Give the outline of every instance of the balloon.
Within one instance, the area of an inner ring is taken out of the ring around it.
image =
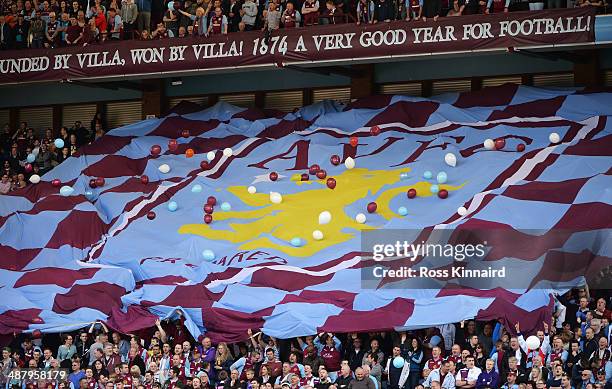
[[[461,216],[463,216],[467,214],[467,209],[463,206],[462,206],[457,209],[457,213]]]
[[[405,180],[409,178],[409,176],[407,172],[401,172],[400,175],[400,180]]]
[[[40,149],[37,147],[38,148],[34,148],[32,151],[33,156],[34,154],[34,157],[37,157],[39,153]]]
[[[347,157],[345,161],[345,167],[350,170],[351,168],[352,170],[355,166],[355,160],[352,158],[351,157]]]
[[[335,166],[339,165],[341,161],[341,160],[340,156],[336,155],[332,155],[330,158],[330,163]]]
[[[504,139],[503,138],[499,138],[494,141],[495,149],[500,150],[504,148],[506,143]]]
[[[526,343],[528,350],[538,350],[540,347],[540,340],[537,336],[531,335],[526,339]]]
[[[223,150],[223,154],[225,157],[229,157],[233,155],[233,151],[232,149],[228,147]]]
[[[324,211],[319,214],[318,221],[320,225],[328,224],[332,220],[332,216],[330,212],[328,211]]]
[[[282,201],[282,196],[280,193],[276,192],[270,192],[270,201],[275,204],[280,204]]]
[[[432,172],[430,171],[425,171],[423,174],[423,178],[427,179],[431,179],[433,176]]]
[[[210,224],[213,220],[213,216],[211,214],[208,214],[204,215],[204,221],[206,224]]]
[[[412,199],[416,197],[417,193],[416,189],[412,188],[410,188],[407,192],[407,197],[410,199]]]
[[[212,250],[208,249],[204,249],[202,253],[202,258],[203,256],[204,260],[209,261],[209,262],[214,260],[215,258],[215,254]]]
[[[408,212],[407,208],[403,206],[401,206],[400,208],[399,206],[397,213],[402,216],[406,216]]]
[[[438,193],[438,197],[442,199],[446,199],[447,198],[449,194],[447,190],[445,189],[440,189]]]
[[[60,187],[61,183],[62,182],[58,179],[53,179],[51,183],[53,187]]]
[[[105,179],[102,177],[98,177],[95,179],[96,185],[97,187],[101,187],[104,186],[105,182]]]
[[[442,340],[440,336],[436,335],[434,335],[430,340],[429,344],[433,347],[437,346]]]
[[[172,212],[176,211],[178,208],[178,204],[174,201],[169,201],[167,205],[168,210]]]
[[[25,172],[29,173],[32,172],[33,168],[32,164],[28,163],[27,162],[24,166],[24,168]]]
[[[151,211],[147,213],[147,217],[150,221],[151,220],[155,219],[156,215],[157,214],[153,211]]]
[[[170,1],[167,6],[169,10],[172,10],[173,12],[174,8],[174,1]]]
[[[169,165],[167,164],[163,164],[159,166],[158,169],[160,172],[165,174],[169,172],[170,172],[171,169]]]
[[[327,176],[327,174],[325,170],[320,170],[316,172],[316,174],[317,178],[321,179],[321,180],[326,178]]]
[[[200,168],[203,170],[207,170],[209,167],[209,162],[204,160],[200,162]]]
[[[253,194],[254,194],[258,191],[257,190],[255,186],[249,186],[247,189],[248,193]]]
[[[160,154],[161,152],[161,147],[158,145],[153,145],[152,147],[151,145],[150,153],[154,156],[156,156]]]
[[[364,224],[366,221],[366,215],[362,213],[358,213],[355,218],[356,222],[360,224]]]
[[[376,126],[371,127],[370,132],[373,136],[377,136],[381,131],[379,126],[375,125]]]
[[[278,178],[278,173],[274,172],[271,172],[269,175],[269,179],[272,181],[276,181]]]
[[[70,187],[72,186],[65,185],[60,188],[60,195],[65,196],[70,196],[74,192],[74,188]]]
[[[326,183],[327,187],[333,190],[336,186],[336,181],[335,179],[330,177],[330,178],[327,179]]]
[[[549,135],[549,141],[554,144],[559,143],[560,141],[560,137],[558,133],[557,133],[554,132]]]
[[[368,202],[367,209],[368,213],[372,213],[376,212],[377,207],[377,203],[375,202],[370,202],[369,204]]]
[[[302,173],[300,177],[300,180],[303,181],[309,181],[309,174],[307,173]]]
[[[93,178],[89,180],[89,187],[93,189],[94,188],[96,188],[96,183],[94,178]]]
[[[193,149],[189,148],[187,150],[186,148],[185,155],[188,159],[189,158],[193,157],[194,155],[195,154]]]
[[[349,142],[351,146],[355,147],[357,146],[359,141],[358,142],[358,137],[354,136],[353,136],[351,137],[350,138],[350,142]]]
[[[64,142],[61,138],[57,138],[56,140],[55,138],[54,144],[56,148],[61,149],[64,147]]]
[[[209,204],[213,206],[216,205],[217,201],[217,199],[213,196],[209,196],[207,199],[207,204]]]
[[[442,171],[437,174],[437,181],[439,184],[443,184],[447,182],[447,174],[443,171]]]
[[[207,158],[209,162],[210,161],[214,160],[216,155],[215,152],[211,151],[210,150],[207,154]]]
[[[401,356],[398,356],[393,359],[393,366],[398,369],[402,369],[404,367],[405,361]]]
[[[149,177],[146,175],[142,175],[140,178],[141,183],[146,185],[147,184],[149,183]]]
[[[168,141],[168,149],[173,152],[177,150],[178,146],[178,144],[177,140],[173,139],[172,139]]]
[[[38,184],[40,181],[40,176],[36,174],[33,174],[29,179],[29,181],[33,184]]]
[[[30,153],[31,154],[28,154],[26,159],[28,163],[33,163],[35,161],[36,157],[34,154]]]
[[[495,144],[493,140],[491,139],[486,139],[483,144],[483,145],[487,150],[491,150],[495,149]]]
[[[450,166],[453,167],[455,167],[457,162],[456,156],[452,153],[447,153],[445,156],[445,163]]]
[[[94,199],[94,192],[90,190],[88,190],[84,192],[84,197],[85,195],[86,199],[90,200],[90,201]]]
[[[525,144],[521,143],[517,145],[516,150],[519,152],[523,152],[525,149]]]
[[[295,237],[291,239],[290,244],[295,247],[299,247],[302,246],[303,242],[302,242],[301,238],[297,237]]]
[[[439,192],[439,186],[434,184],[435,185],[431,185],[430,189],[431,193],[435,194]]]
[[[323,239],[324,237],[322,231],[318,230],[314,230],[312,234],[313,238],[314,239],[318,241]]]
[[[194,193],[198,193],[202,192],[202,186],[199,184],[194,185],[191,189],[191,192]]]
[[[205,204],[204,207],[204,212],[207,214],[212,214],[214,211],[214,206],[210,204]]]
[[[227,212],[231,210],[231,205],[227,202],[223,202],[221,205],[221,210]]]
[[[309,167],[309,173],[310,175],[314,175],[321,169],[319,165],[318,164],[314,164]]]
[[[188,138],[190,135],[190,131],[187,129],[183,129],[181,132],[181,136],[185,138]],[[170,7],[170,3],[169,2],[168,8],[172,10],[173,10],[173,7]],[[173,3],[175,2],[170,2]]]

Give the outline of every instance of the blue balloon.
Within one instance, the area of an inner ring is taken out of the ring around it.
[[[447,174],[443,171],[442,171],[437,174],[437,181],[439,184],[443,184],[447,182]]]
[[[223,202],[220,207],[222,211],[226,211],[226,212],[231,210],[231,205],[227,202]]]
[[[170,1],[168,4],[168,9],[174,11],[174,1]]]
[[[91,201],[95,199],[95,195],[94,195],[93,191],[89,190],[86,190],[84,194],[87,199],[87,200]]]
[[[393,366],[398,369],[400,369],[404,367],[405,361],[401,356],[398,356],[393,359]]]
[[[35,160],[36,156],[33,154],[31,153],[27,155],[27,159],[26,159],[28,163],[33,163]]]
[[[431,339],[429,343],[432,347],[434,347],[440,344],[442,340],[440,336],[436,335],[434,335]]]
[[[433,175],[431,171],[426,171],[423,173],[423,177],[426,179],[430,179],[434,176]]]
[[[400,175],[400,180],[404,180],[408,179],[409,176],[407,172],[401,172]]]
[[[208,249],[204,249],[206,250],[203,250],[202,255],[204,259],[204,260],[209,261],[209,262],[214,260],[215,258],[215,254],[212,250]]]
[[[401,206],[400,208],[399,206],[397,213],[402,216],[406,216],[408,212],[407,208],[403,206]]]
[[[297,247],[298,247],[302,246],[302,242],[301,238],[297,237],[293,237],[290,242],[292,246]]]
[[[71,196],[74,191],[74,189],[70,186],[65,185],[60,188],[60,195],[65,196]]]
[[[176,211],[178,207],[178,204],[174,201],[170,201],[167,205],[168,210],[172,212]]]
[[[431,185],[430,189],[431,193],[435,194],[439,192],[439,186],[434,184],[435,185]]]
[[[202,192],[202,186],[199,184],[197,184],[193,186],[191,190],[194,193],[198,193]]]
[[[64,141],[60,138],[56,138],[58,139],[55,139],[54,143],[56,147],[56,148],[61,149],[64,147]]]

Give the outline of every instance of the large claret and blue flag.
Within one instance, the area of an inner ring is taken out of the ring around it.
[[[570,284],[584,281],[581,269],[552,272],[559,253],[586,263],[610,264],[610,240],[575,238],[579,235],[608,232],[612,223],[612,123],[612,94],[548,90],[507,85],[476,92],[444,95],[429,99],[400,96],[375,96],[346,105],[325,101],[286,114],[240,108],[221,102],[208,109],[180,105],[165,118],[147,120],[112,130],[42,177],[41,182],[0,198],[0,333],[73,330],[100,319],[119,331],[128,332],[152,325],[157,318],[171,317],[180,308],[194,337],[206,332],[216,341],[245,339],[247,328],[261,328],[267,334],[281,338],[318,333],[427,327],[471,318],[498,319],[505,323],[520,321],[526,332],[550,315],[554,300],[549,288],[397,288],[389,281],[368,289],[362,285],[362,230],[402,229],[423,231],[464,226],[507,231],[564,229],[575,232],[541,246],[535,256],[533,250],[496,252],[494,260],[523,261],[527,270],[522,276],[533,281],[561,281]],[[327,172],[324,180],[312,175],[304,183],[299,177],[314,163]],[[430,190],[440,170],[449,178],[437,188],[449,192],[444,200]],[[216,198],[212,224],[204,223],[204,207],[210,195]],[[74,188],[72,195],[64,196],[50,183],[55,178]],[[353,170],[330,162],[332,155],[356,160]],[[483,146],[485,139],[504,139],[504,149],[491,151]],[[535,237],[522,235],[516,244],[535,248]],[[327,210],[332,216],[330,223],[319,225],[319,214]],[[458,161],[455,168],[445,164],[445,155],[452,152]],[[90,189],[90,179],[104,177],[104,186]],[[270,202],[270,191],[282,194],[281,203]],[[366,212],[368,202],[377,202],[376,213]],[[409,187],[418,190],[414,200],[405,196]],[[336,179],[336,189],[328,189],[326,182],[329,177]],[[363,225],[354,220],[360,212],[368,218]],[[153,145],[161,145],[161,155],[150,154]],[[172,152],[167,143],[175,138],[179,146]],[[312,239],[314,230],[322,231],[323,240]],[[549,135],[559,133],[559,143],[551,143]],[[165,174],[158,168],[165,163],[171,170]],[[348,141],[352,135],[359,138],[355,147]],[[278,172],[278,180],[270,181],[269,173]],[[425,171],[433,172],[433,179],[422,178]],[[178,206],[174,212],[167,207],[172,200]],[[193,149],[195,156],[186,158],[186,149]],[[397,213],[400,206],[407,209],[405,217]]]

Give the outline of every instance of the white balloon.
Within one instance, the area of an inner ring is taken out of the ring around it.
[[[491,139],[489,138],[484,141],[484,147],[489,150],[491,150],[495,149],[495,142]]]
[[[457,209],[457,213],[461,216],[463,216],[467,214],[467,209],[464,207],[462,206]]]
[[[223,150],[223,154],[225,157],[229,157],[232,156],[233,152],[231,148],[228,147]]]
[[[527,348],[530,350],[538,350],[540,346],[540,340],[537,336],[533,335],[530,335],[526,340]]]
[[[366,221],[366,215],[362,213],[358,213],[355,218],[356,222],[360,224],[364,224]]]
[[[73,194],[74,190],[75,189],[70,186],[66,185],[60,188],[60,195],[65,197]]]
[[[29,181],[34,184],[35,184],[39,183],[41,179],[39,175],[35,174],[34,174],[30,177]]]
[[[331,213],[328,211],[324,211],[320,213],[318,219],[320,225],[328,224],[331,221],[332,217]]]
[[[351,168],[352,170],[355,166],[355,160],[352,158],[351,157],[347,157],[345,161],[345,167],[350,170]]]
[[[247,189],[248,193],[253,194],[254,194],[258,191],[257,190],[255,186],[249,186]]]
[[[282,196],[280,193],[276,192],[270,192],[270,201],[275,204],[280,204],[282,201]]]
[[[457,161],[456,156],[452,153],[447,153],[444,159],[446,164],[452,167],[455,167],[457,163]]]
[[[210,161],[214,160],[215,156],[215,152],[211,151],[210,150],[207,154],[207,158],[209,162]]]
[[[560,141],[560,135],[557,133],[554,132],[549,135],[549,141],[554,144],[559,143]]]
[[[165,174],[169,172],[170,172],[171,169],[169,165],[167,164],[163,164],[159,166],[158,169],[160,172]]]
[[[318,241],[318,240],[322,240],[324,237],[322,231],[318,230],[314,230],[312,234],[313,238],[314,239]]]

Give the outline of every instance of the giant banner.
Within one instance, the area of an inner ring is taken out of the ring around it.
[[[506,48],[594,42],[595,11],[591,8],[560,10],[467,16],[417,23],[400,21],[361,26],[343,24],[279,30],[266,42],[261,32],[235,33],[229,35],[152,41],[129,41],[51,50],[8,51],[0,53],[0,83],[80,79],[94,77],[148,75],[158,73],[192,71],[239,67],[268,66],[369,58],[388,58],[419,54],[485,50]]]

